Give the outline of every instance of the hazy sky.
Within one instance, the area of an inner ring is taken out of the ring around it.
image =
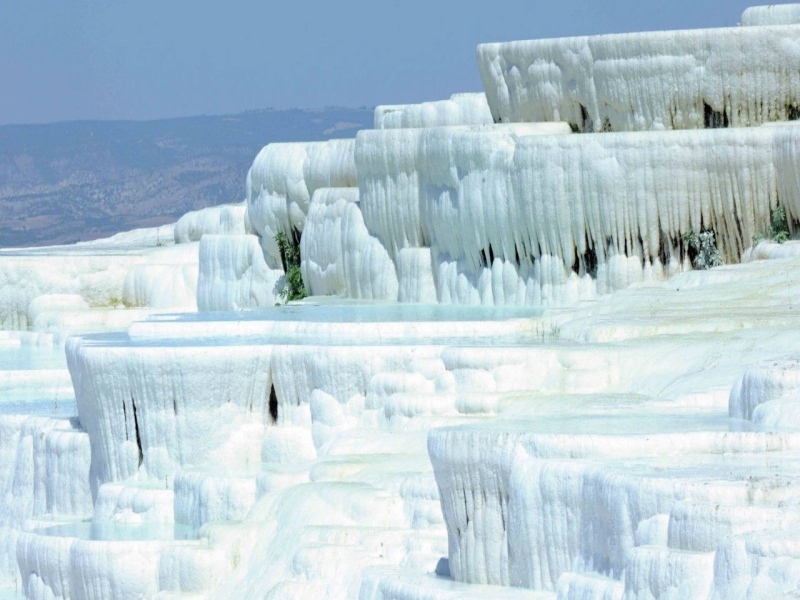
[[[745,0],[499,0],[388,0],[318,2],[251,0],[0,0],[0,124],[60,121],[78,119],[148,119],[177,116],[230,113],[259,108],[354,106],[413,102],[445,98],[454,92],[480,90],[474,50],[479,42],[630,31],[736,25],[744,8],[757,2]]]

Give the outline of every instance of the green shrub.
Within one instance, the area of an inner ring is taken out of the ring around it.
[[[300,267],[300,263],[301,259],[300,255],[299,244],[281,232],[274,237],[280,251],[283,265],[286,275],[283,287],[279,293],[280,297],[286,302],[306,298],[308,294],[305,288]]]
[[[786,242],[789,238],[789,232],[788,223],[785,210],[782,206],[778,206],[772,211],[770,229],[771,236],[774,241],[779,244]]]
[[[785,210],[781,205],[772,210],[769,229],[765,234],[757,233],[752,237],[752,245],[754,247],[766,239],[770,239],[774,242],[780,244],[788,241],[790,232],[789,233],[788,221]]]

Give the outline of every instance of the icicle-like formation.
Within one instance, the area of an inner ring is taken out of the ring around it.
[[[800,442],[796,433],[773,433],[771,437],[747,432],[671,432],[642,434],[536,434],[523,432],[537,426],[532,422],[506,422],[504,427],[468,427],[434,430],[429,437],[429,451],[437,479],[449,535],[449,564],[454,580],[554,590],[561,576],[571,570],[600,572],[624,580],[630,598],[667,598],[666,591],[680,583],[690,590],[689,598],[707,598],[692,586],[717,580],[717,586],[746,587],[749,580],[720,565],[715,569],[713,551],[738,531],[799,526],[799,513],[754,505],[752,498],[764,492],[723,479],[697,480],[685,474],[693,469],[723,469],[727,477],[746,479],[759,454],[773,452],[775,448],[797,449]],[[675,559],[689,561],[682,569],[668,563]],[[650,588],[652,595],[639,595],[636,591]],[[660,558],[647,554],[653,551],[664,553]]]
[[[775,25],[796,24],[800,23],[800,4],[780,4],[778,5],[769,5],[749,7],[742,13],[741,22],[741,26],[764,26]]]
[[[200,464],[214,459],[232,464],[258,460],[260,453],[260,437],[269,418],[267,407],[272,380],[269,364],[270,348],[262,346],[231,346],[222,348],[211,345],[129,349],[100,347],[77,336],[67,340],[67,359],[75,387],[80,422],[92,439],[104,441],[92,445],[91,484],[94,495],[101,483],[124,480],[138,474],[139,478],[163,482],[171,478],[180,464]],[[149,372],[158,373],[163,383],[158,385],[140,385]],[[192,364],[191,381],[181,379],[181,364]]]
[[[427,237],[454,259],[464,259],[472,270],[493,262],[496,256],[522,264],[524,258],[535,260],[544,255],[558,256],[567,266],[575,264],[588,271],[611,255],[639,256],[643,266],[672,259],[684,232],[714,229],[719,250],[728,261],[737,261],[756,233],[768,227],[770,210],[778,201],[779,179],[785,192],[779,196],[789,215],[798,215],[800,196],[788,185],[796,179],[796,164],[800,143],[794,126],[730,130],[525,137],[500,141],[477,132],[444,131],[423,133],[419,153],[422,218]]]
[[[349,203],[358,203],[358,188],[321,188],[314,193],[300,245],[301,261],[301,270],[304,283],[309,295],[343,295],[346,289],[342,240],[342,216]]]
[[[398,301],[398,275],[394,264],[383,245],[367,231],[359,206],[359,188],[323,188],[315,192],[306,222],[306,227],[300,242],[302,275],[307,290],[312,296],[336,295],[355,299]],[[409,282],[410,294],[415,298],[425,292],[414,285],[418,282]]]
[[[346,290],[346,296],[355,299],[382,300],[398,300],[398,280],[395,265],[386,249],[377,238],[371,235],[365,224],[359,204],[349,203],[342,216],[342,241]]]
[[[360,132],[356,147],[361,199],[360,205],[368,231],[381,242],[395,262],[403,248],[432,248],[432,273],[439,303],[566,305],[639,282],[657,280],[690,266],[684,234],[713,229],[718,249],[727,262],[737,262],[755,235],[768,230],[771,211],[780,201],[792,223],[800,214],[800,180],[796,167],[800,145],[800,127],[792,125],[707,131],[640,132],[586,135],[528,135],[523,125],[441,128]],[[530,132],[545,131],[535,124]]]
[[[593,299],[598,292],[606,293],[646,280],[638,257],[615,256],[608,264],[598,268],[595,278],[585,271],[579,275],[557,257],[544,255],[534,262],[524,258],[521,264],[495,256],[493,263],[476,268],[468,266],[465,260],[454,260],[449,255],[440,253],[434,245],[433,252],[433,270],[438,302],[444,304],[496,306],[513,305],[552,307],[570,306],[581,300]]]
[[[399,285],[398,302],[431,304],[437,302],[436,286],[434,281],[431,248],[406,248],[399,252],[395,261]]]
[[[495,122],[546,121],[568,121],[579,131],[626,131],[750,126],[766,122],[796,118],[800,103],[800,27],[787,25],[775,27],[747,27],[638,33],[486,44],[478,46],[478,66]]]
[[[774,151],[772,159],[778,180],[778,196],[786,211],[790,232],[794,234],[794,224],[800,220],[800,172],[797,165],[800,160],[800,124],[786,127],[770,127],[774,136]]]
[[[484,126],[445,128],[360,131],[357,137],[355,152],[360,194],[360,203],[366,225],[370,232],[378,238],[394,258],[401,249],[430,246],[431,238],[426,239],[420,215],[420,187],[419,174],[422,168],[419,156],[423,135],[427,144],[431,137],[447,136],[456,131],[470,131],[483,136],[488,146],[494,141],[525,135],[569,133],[567,124],[525,124],[502,126]],[[506,141],[499,141],[497,146],[502,146]]]
[[[419,222],[418,175],[416,156],[421,129],[399,129],[383,131],[362,131],[357,135],[355,152],[360,196],[360,207],[369,232],[376,235],[393,258],[401,248],[425,246]]]
[[[277,300],[276,285],[283,276],[282,270],[270,269],[264,260],[263,253],[256,237],[251,235],[227,236],[205,235],[200,243],[199,273],[197,283],[197,303],[199,311],[240,310],[246,308],[273,306]]]
[[[313,193],[316,189],[324,187],[355,187],[357,178],[353,158],[354,140],[331,140],[326,142],[288,143],[270,144],[263,148],[254,161],[247,176],[247,215],[252,232],[260,237],[266,260],[270,267],[277,268],[281,263],[279,250],[274,238],[277,233],[282,232],[291,236],[295,232],[302,232]]]
[[[484,92],[454,94],[447,100],[404,105],[385,105],[376,107],[375,111],[374,124],[374,129],[400,129],[442,126],[475,125],[490,124],[494,122]]]
[[[25,524],[37,519],[55,518],[67,516],[84,518],[92,514],[92,496],[89,488],[90,438],[69,420],[19,415],[3,415],[0,419],[0,455],[3,459],[0,478],[0,578],[6,586],[20,581],[20,564],[24,559],[16,551],[17,541]],[[27,584],[23,575],[22,584]]]

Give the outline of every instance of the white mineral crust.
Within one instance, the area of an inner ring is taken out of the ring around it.
[[[447,100],[404,105],[389,105],[379,106],[375,108],[374,129],[396,129],[447,126],[493,124],[493,119],[484,92],[454,94]]]
[[[477,51],[486,94],[455,95],[447,101],[377,108],[374,130],[359,132],[355,140],[268,145],[258,154],[247,177],[246,203],[193,210],[172,225],[71,246],[0,250],[0,596],[42,599],[229,598],[404,600],[495,598],[550,600],[747,600],[797,597],[800,592],[800,207],[800,129],[797,125],[800,68],[794,6],[749,8],[739,28],[488,44]],[[276,234],[298,245],[308,299],[283,303],[284,274]],[[692,235],[712,233],[722,265],[699,270]]]
[[[776,4],[772,5],[756,6],[747,8],[743,13],[741,17],[741,26],[764,26],[777,25],[800,24],[800,4]]]
[[[626,131],[705,128],[712,126],[749,126],[771,121],[787,120],[800,105],[800,56],[797,25],[651,32],[483,44],[477,50],[478,66],[495,122],[542,121],[567,121],[580,131]]]

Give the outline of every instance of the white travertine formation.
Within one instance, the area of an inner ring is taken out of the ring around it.
[[[399,307],[397,305],[301,305],[261,313],[160,317],[131,326],[128,335],[75,338],[66,346],[84,432],[69,434],[88,452],[91,437],[91,471],[87,455],[80,464],[55,448],[70,448],[69,437],[52,437],[52,468],[43,480],[53,490],[69,489],[60,473],[94,487],[93,537],[58,522],[8,526],[9,556],[17,562],[27,594],[39,598],[57,590],[92,588],[91,598],[109,594],[204,593],[215,597],[291,593],[294,597],[519,597],[523,590],[471,587],[471,582],[534,587],[540,597],[667,597],[676,588],[688,598],[780,593],[796,585],[792,540],[800,520],[791,501],[796,485],[797,432],[746,431],[728,418],[728,391],[742,373],[753,371],[742,406],[769,406],[772,397],[785,402],[793,387],[779,382],[772,365],[785,353],[800,353],[795,334],[796,319],[785,303],[796,295],[797,257],[767,260],[684,274],[668,283],[616,293],[586,306],[536,318],[536,313],[465,307]],[[59,516],[87,510],[78,495],[53,494]],[[200,539],[172,539],[183,527],[211,527]],[[791,361],[783,363],[780,382],[790,381]],[[56,465],[84,465],[81,477]],[[422,250],[412,249],[410,262],[425,262]]]
[[[228,235],[242,235],[249,233],[246,229],[246,201],[238,204],[219,205],[187,213],[180,218],[175,225],[174,238],[176,244],[199,241],[205,234]]]
[[[752,126],[796,117],[800,101],[800,54],[797,46],[798,26],[785,25],[772,27],[745,27],[676,31],[667,31],[483,44],[477,50],[478,66],[495,122],[544,121],[567,121],[580,131],[628,131]]]
[[[135,265],[128,270],[123,286],[122,299],[123,304],[128,307],[163,309],[168,308],[190,310],[196,310],[199,244],[195,243],[186,243],[157,250],[149,255],[146,263]]]
[[[684,232],[713,227],[720,252],[729,260],[736,260],[750,244],[751,237],[766,226],[780,190],[788,187],[774,157],[776,144],[788,143],[795,157],[800,151],[800,138],[783,139],[784,132],[795,133],[795,127],[637,134],[633,133],[574,136],[509,137],[500,144],[480,134],[425,135],[419,155],[424,229],[438,249],[477,268],[490,254],[508,260],[552,254],[570,265],[592,249],[602,265],[608,255],[621,254],[640,257],[645,264],[658,262],[659,254],[670,256]],[[779,194],[791,214],[800,214],[800,198],[791,194]]]
[[[800,361],[796,358],[785,358],[778,361],[774,360],[749,368],[733,388],[731,392],[729,410],[732,417],[748,420],[766,427],[800,427]]]
[[[123,303],[130,307],[173,308],[181,308],[189,310],[196,310],[197,262],[184,265],[137,265],[131,268],[127,273],[123,289]]]
[[[758,260],[770,260],[800,256],[800,242],[795,241],[791,241],[780,244],[768,241],[762,241],[747,250],[742,257],[742,262],[750,262]]]
[[[61,318],[71,311],[80,322],[92,321],[98,325],[105,321],[121,322],[122,314],[118,314],[121,307],[188,309],[195,310],[198,244],[173,245],[173,225],[122,233],[106,239],[66,246],[0,250],[0,328],[5,329],[71,330],[70,318]],[[44,296],[49,297],[46,307],[36,300]],[[76,322],[78,330],[85,330]]]
[[[406,248],[399,251],[395,261],[398,280],[398,302],[411,303],[433,304],[438,302],[436,287],[433,275],[433,262],[430,248]]]
[[[456,581],[532,587],[543,597],[669,597],[670,589],[705,599],[713,588],[731,594],[788,589],[793,555],[787,541],[800,529],[800,514],[788,500],[796,491],[794,456],[800,456],[798,433],[749,431],[728,418],[727,390],[758,356],[769,359],[800,350],[793,332],[796,318],[785,311],[787,271],[792,291],[797,258],[789,257],[684,274],[670,282],[607,296],[599,302],[535,319],[533,313],[498,313],[492,322],[490,309],[369,305],[302,305],[246,315],[154,320],[131,326],[128,337],[87,339],[67,346],[82,422],[94,439],[104,440],[93,452],[93,470],[103,491],[114,480],[164,481],[175,488],[175,522],[195,525],[245,518],[242,524],[215,534],[215,548],[249,538],[248,563],[210,585],[221,598],[271,590],[296,596],[437,597],[474,590],[464,583],[449,584],[417,575],[441,570],[441,557],[449,556],[449,572]],[[144,520],[155,500],[141,499],[138,512],[126,513],[130,499],[103,513]],[[426,438],[438,485],[431,488],[431,476],[423,456]],[[405,576],[370,569],[402,564]],[[203,565],[199,556],[185,556],[185,564]],[[784,532],[784,542],[770,538],[772,529]],[[519,592],[491,589],[498,598]],[[228,429],[239,418],[241,430]]]
[[[67,357],[73,378],[81,423],[91,437],[107,441],[92,447],[91,489],[97,490],[101,484],[136,476],[143,480],[169,482],[178,467],[187,462],[198,465],[213,458],[241,463],[260,457],[260,436],[269,417],[267,411],[272,376],[262,368],[269,355],[269,348],[255,354],[247,347],[228,347],[221,353],[218,347],[143,348],[138,350],[119,348],[112,350],[103,344],[88,344],[80,338],[69,338],[67,345]],[[138,383],[148,370],[156,370],[168,385],[142,388]],[[187,360],[203,366],[194,378],[182,382],[181,362]],[[233,371],[249,373],[239,388],[226,373]],[[124,364],[129,358],[131,369],[111,367],[115,364]],[[110,412],[101,408],[105,403],[115,408]],[[170,428],[169,436],[163,437],[165,424]],[[176,359],[166,360],[165,351]]]
[[[360,205],[368,231],[395,257],[405,248],[431,247],[434,282],[439,303],[567,305],[640,282],[658,280],[687,267],[684,233],[713,228],[719,250],[728,262],[739,261],[755,235],[768,229],[771,212],[780,199],[791,222],[800,214],[800,191],[796,166],[800,149],[800,130],[794,126],[703,131],[569,135],[528,135],[553,132],[542,125],[516,125],[485,128],[442,128],[361,132],[357,138],[356,159],[359,171]]]
[[[188,213],[177,225],[69,247],[0,252],[0,326],[34,330],[0,332],[0,594],[33,598],[258,598],[396,600],[495,598],[550,600],[716,600],[796,597],[800,591],[800,255],[800,126],[773,120],[797,117],[798,49],[794,27],[782,25],[487,45],[478,51],[494,117],[572,121],[492,124],[482,94],[376,111],[376,128],[348,141],[269,145],[256,157],[247,179],[247,204]],[[298,242],[307,299],[276,306],[284,279],[274,238],[279,232]],[[765,16],[755,8],[743,24]]]
[[[478,93],[468,93],[454,94],[447,100],[404,105],[389,105],[379,106],[375,108],[374,126],[375,130],[386,129],[401,129],[445,126],[476,125],[493,124],[493,119],[484,92]]]
[[[176,224],[172,223],[154,227],[121,232],[110,237],[84,242],[79,242],[72,246],[55,247],[67,252],[73,250],[91,248],[103,249],[111,247],[120,249],[125,248],[129,249],[136,248],[141,249],[166,246],[174,242],[174,232]],[[46,252],[48,248],[32,249]]]
[[[2,459],[0,482],[2,493],[0,504],[0,581],[7,585],[9,579],[19,581],[16,546],[20,531],[29,519],[51,517],[84,517],[91,514],[92,498],[88,484],[90,451],[88,435],[73,426],[70,420],[2,415],[0,419],[0,455]]]
[[[320,188],[314,193],[300,244],[301,270],[305,286],[310,295],[344,295],[347,288],[344,272],[344,255],[342,239],[342,217],[349,204],[358,202],[358,188]]]
[[[453,137],[471,132],[483,141],[487,154],[503,150],[521,136],[569,133],[566,123],[549,124],[532,124],[373,131],[368,130],[359,132],[356,141],[355,158],[357,167],[361,209],[369,231],[379,239],[394,258],[402,248],[415,248],[428,246],[436,240],[425,238],[424,214],[420,196],[422,170],[430,165],[421,164],[421,153],[426,151],[429,145],[441,141],[439,147],[444,149]],[[449,156],[440,153],[439,160],[448,161]],[[450,168],[446,161],[443,168]]]
[[[379,239],[373,236],[365,224],[360,204],[349,203],[342,214],[342,244],[346,297],[365,300],[397,300],[399,292],[399,284],[395,265],[386,249]]]
[[[200,243],[199,273],[197,283],[197,306],[200,311],[238,310],[257,307],[272,306],[278,301],[278,286],[283,277],[282,270],[270,269],[265,261],[263,253],[257,238],[252,235],[205,235]]]
[[[102,523],[108,522],[115,523],[135,524],[152,523],[174,523],[174,495],[172,490],[166,488],[162,489],[152,486],[141,486],[112,483],[108,483],[100,486],[97,492],[92,518],[93,522]]]
[[[741,20],[741,26],[764,26],[779,25],[800,24],[800,4],[776,4],[769,5],[749,7],[742,13]]]
[[[28,305],[39,296],[57,294],[79,295],[90,306],[112,306],[121,304],[123,285],[129,268],[144,261],[141,255],[98,254],[70,255],[43,255],[38,252],[24,252],[0,252],[0,326],[4,329],[26,329],[32,324],[28,314]]]
[[[292,236],[294,231],[302,232],[312,196],[317,189],[329,187],[353,187],[357,185],[355,165],[353,161],[354,140],[332,140],[325,142],[270,144],[265,146],[257,156],[247,175],[247,217],[252,232],[260,237],[268,265],[276,269],[280,264],[280,255],[274,239],[279,232]]]

